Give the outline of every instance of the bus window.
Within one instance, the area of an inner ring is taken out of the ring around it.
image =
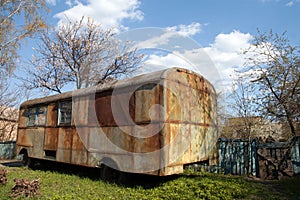
[[[58,118],[58,125],[69,125],[71,124],[72,110],[72,101],[64,101],[66,102],[61,102],[59,103]]]
[[[36,107],[30,108],[27,110],[27,126],[36,126],[45,125],[46,123],[46,119],[47,107],[45,106],[40,106]]]

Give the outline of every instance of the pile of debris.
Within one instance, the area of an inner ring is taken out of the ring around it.
[[[16,178],[14,179],[15,185],[12,189],[11,193],[11,197],[25,196],[26,197],[32,197],[39,194],[40,183],[40,179],[34,179],[33,181],[29,181],[27,178],[23,179],[18,179]]]
[[[8,180],[6,176],[7,174],[7,170],[2,169],[0,172],[0,184],[4,185],[5,184],[9,181]]]

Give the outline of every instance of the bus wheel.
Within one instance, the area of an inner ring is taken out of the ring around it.
[[[120,176],[120,172],[117,170],[112,168],[105,165],[104,164],[101,168],[101,179],[106,181],[109,182],[118,183],[119,181]]]
[[[23,154],[23,158],[22,159],[23,165],[28,167],[32,167],[34,163],[33,159],[31,159],[28,155],[27,151],[26,150]]]

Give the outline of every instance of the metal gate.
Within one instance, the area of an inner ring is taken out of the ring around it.
[[[246,175],[253,174],[251,175],[256,175],[257,169],[257,164],[256,159],[257,161],[256,152],[256,146],[257,140],[255,139],[248,140],[246,139],[229,139],[221,138],[218,140],[219,160],[219,164],[221,169],[225,174]]]
[[[257,139],[233,139],[221,138],[218,140],[219,162],[219,167],[223,172],[227,174],[244,175],[251,175],[266,179],[271,178],[269,179],[277,178],[280,176],[291,176],[296,174],[300,174],[300,137],[292,137],[289,141],[285,142],[259,143]]]

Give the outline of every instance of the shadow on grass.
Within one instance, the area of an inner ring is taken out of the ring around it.
[[[69,164],[65,163],[55,162],[44,160],[34,160],[34,164],[29,167],[33,170],[48,171],[62,174],[75,175],[82,178],[88,178],[95,181],[101,180],[101,169]],[[179,178],[182,175],[175,175],[160,177],[158,176],[141,174],[127,173],[122,172],[121,174],[122,178],[117,182],[115,184],[126,187],[131,187],[133,188],[138,186],[146,189],[157,187],[166,182]],[[22,161],[8,161],[0,164],[9,167],[20,167],[24,166]]]
[[[10,160],[8,161],[4,161],[0,162],[1,165],[8,167],[20,167],[24,165],[22,161],[18,160]]]

